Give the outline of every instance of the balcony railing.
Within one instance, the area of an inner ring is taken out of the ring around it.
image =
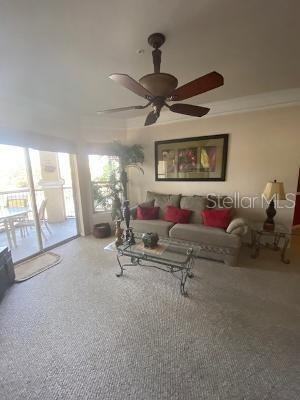
[[[10,207],[14,207],[18,208],[27,207],[32,210],[32,203],[30,194],[30,190],[27,188],[22,189],[17,189],[9,191],[0,191],[0,208]],[[76,216],[75,211],[73,193],[72,187],[62,187],[64,202],[65,214],[66,218],[73,218]],[[44,189],[35,189],[35,193],[37,205],[38,210],[45,197],[45,193]],[[32,218],[31,212],[29,214],[29,218]],[[52,190],[50,189],[47,188],[47,190]]]

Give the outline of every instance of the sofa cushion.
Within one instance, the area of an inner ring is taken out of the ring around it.
[[[154,200],[152,200],[150,201],[141,203],[137,206],[144,208],[150,208],[154,207]]]
[[[148,191],[147,192],[146,200],[147,202],[153,200],[154,200],[154,206],[156,207],[160,207],[159,218],[162,219],[164,215],[165,210],[168,205],[174,206],[175,207],[179,207],[181,195],[164,194]]]
[[[185,240],[198,243],[206,244],[214,246],[228,247],[239,248],[241,245],[241,240],[239,236],[226,233],[223,229],[206,226],[202,224],[176,224],[170,229],[169,234],[170,238]]]
[[[159,207],[144,207],[138,206],[137,209],[136,219],[141,220],[153,220],[158,219],[159,211]]]
[[[130,222],[130,226],[133,228],[133,232],[144,233],[151,232],[156,233],[161,237],[168,237],[169,235],[169,230],[174,224],[171,222],[169,222],[161,220],[134,220]]]
[[[205,226],[208,226],[220,228],[227,229],[230,223],[231,218],[230,215],[230,209],[229,209],[223,208],[225,209],[207,209],[203,211],[202,212],[203,221]]]
[[[190,219],[190,223],[197,224],[203,223],[203,218],[202,220],[201,212],[206,208],[207,204],[207,200],[205,196],[198,196],[194,195],[196,196],[182,196],[181,200],[180,201],[180,208],[192,210],[192,214]]]
[[[141,204],[135,205],[135,206],[130,208],[130,214],[133,219],[137,218],[136,217],[137,211],[137,207],[147,208],[151,208],[154,207],[154,200],[152,200],[148,202],[139,203]]]
[[[177,223],[189,223],[190,218],[192,213],[192,211],[187,209],[183,209],[171,206],[167,206],[164,217],[164,220],[167,221]]]

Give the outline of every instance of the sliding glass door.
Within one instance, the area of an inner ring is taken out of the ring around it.
[[[14,261],[20,260],[38,252],[40,249],[35,221],[33,214],[34,204],[31,194],[26,164],[26,155],[23,148],[14,146],[0,145],[0,246],[4,247],[9,246],[12,251]]]
[[[49,247],[77,235],[77,226],[70,161],[70,155],[66,153],[58,153],[34,150],[30,149],[29,153],[32,170],[34,190],[38,212],[39,221],[43,247]]]
[[[71,155],[66,153],[58,153],[28,149],[12,146],[0,145],[0,246],[10,246],[14,261],[18,261],[78,235],[78,231],[71,168]]]

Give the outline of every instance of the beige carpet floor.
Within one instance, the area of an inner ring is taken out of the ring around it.
[[[112,240],[99,240],[90,237],[77,239],[55,250],[64,257],[59,267],[50,269],[32,279],[9,289],[0,305],[0,400],[90,400],[94,399],[109,400],[207,400],[295,400],[300,398],[300,289],[300,260],[285,266],[279,262],[279,254],[268,250],[262,251],[259,260],[249,258],[249,249],[245,247],[240,267],[231,268],[211,261],[197,260],[194,270],[195,276],[188,285],[189,298],[179,295],[178,281],[168,274],[157,270],[130,268],[122,278],[116,278],[117,264],[113,253],[103,251],[103,247]]]

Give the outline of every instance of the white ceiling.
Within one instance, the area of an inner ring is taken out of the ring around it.
[[[190,100],[192,104],[200,104],[276,90],[300,87],[300,22],[300,0],[106,0],[0,0],[0,95],[24,97],[36,102],[48,104],[78,115],[93,115],[99,109],[103,108],[142,104],[143,100],[111,81],[107,76],[114,72],[127,73],[136,79],[152,71],[151,49],[147,44],[147,36],[156,31],[164,33],[168,39],[163,47],[162,71],[174,74],[182,84],[213,70],[223,73],[225,80],[225,86]],[[146,49],[143,55],[136,54],[139,48]],[[122,113],[125,118],[133,116],[130,112]]]

